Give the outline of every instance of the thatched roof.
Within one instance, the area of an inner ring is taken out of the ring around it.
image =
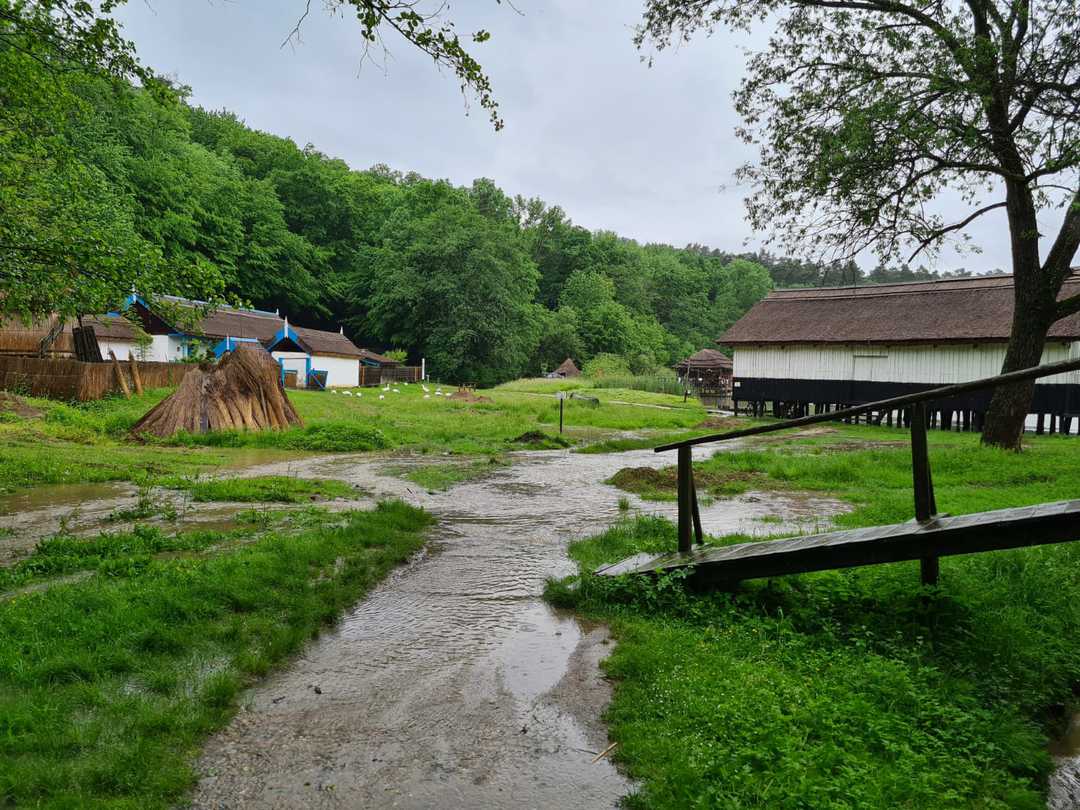
[[[572,359],[573,358],[567,357],[563,362],[554,372],[554,374],[569,377],[576,377],[581,375],[581,372]]]
[[[135,341],[137,335],[135,327],[123,316],[108,314],[104,315],[85,317],[82,320],[83,325],[93,327],[96,337],[100,340]],[[67,331],[76,326],[75,322],[68,323]]]
[[[712,370],[731,369],[733,366],[732,359],[718,350],[706,348],[699,351],[681,361],[676,365],[677,369]]]
[[[0,354],[36,355],[39,349],[41,340],[48,334],[56,319],[56,314],[37,320],[28,325],[18,318],[0,319]],[[93,327],[96,337],[100,340],[123,341],[134,342],[136,338],[136,330],[128,320],[118,315],[83,316],[83,325]],[[75,353],[71,330],[78,325],[74,319],[65,324],[63,331],[59,334],[49,348],[51,354],[70,354]]]
[[[1013,309],[1013,281],[1011,275],[857,287],[775,290],[759,302],[716,342],[724,344],[875,343],[1003,341],[1009,338]],[[1051,339],[1080,339],[1080,313],[1054,323],[1049,333]],[[1080,294],[1080,276],[1073,275],[1064,286],[1060,298]]]
[[[363,355],[363,350],[355,346],[351,340],[342,333],[317,330],[303,327],[289,326],[299,339],[301,347],[311,355],[336,356],[358,358]]]
[[[359,349],[360,357],[364,360],[386,366],[397,366],[401,364],[398,361],[367,349]]]

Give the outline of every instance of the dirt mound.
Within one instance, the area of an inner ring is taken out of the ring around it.
[[[749,426],[745,420],[732,417],[712,416],[702,421],[697,427],[705,429],[715,429],[727,431],[732,431],[744,428]]]
[[[620,469],[609,479],[609,483],[621,489],[631,492],[641,492],[653,490],[674,490],[677,482],[677,472],[675,468],[658,469],[649,467],[629,467]]]
[[[0,392],[0,412],[11,413],[19,417],[28,419],[42,417],[42,411],[26,404],[20,397],[4,392]]]
[[[569,447],[573,444],[564,437],[560,435],[549,435],[539,431],[529,431],[509,440],[509,443],[516,444],[525,445],[533,449],[556,449]]]
[[[465,388],[462,388],[449,396],[450,399],[475,403],[491,403],[494,401],[489,398],[484,396],[480,396]]]
[[[673,498],[677,491],[677,468],[628,467],[620,469],[606,482],[625,491],[641,495],[647,498],[662,499]],[[741,493],[752,487],[756,488],[767,487],[767,478],[758,472],[729,470],[715,471],[696,469],[693,474],[699,495],[706,493],[716,496],[728,496]]]
[[[280,367],[263,348],[243,347],[226,354],[216,365],[208,365],[186,375],[175,392],[146,414],[131,430],[133,436],[150,435],[168,437],[182,430],[194,434],[228,429],[251,430],[280,429],[302,425],[302,421],[286,394],[280,379]]]

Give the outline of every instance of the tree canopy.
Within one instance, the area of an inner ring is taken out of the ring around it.
[[[581,364],[598,354],[617,354],[640,372],[667,366],[714,339],[772,285],[767,271],[755,262],[648,244],[577,226],[559,205],[508,195],[488,178],[463,187],[378,165],[361,172],[313,147],[249,128],[236,114],[190,106],[188,88],[145,76],[133,61],[112,69],[107,54],[90,66],[32,52],[24,19],[16,36],[10,14],[15,7],[0,1],[7,38],[0,37],[1,118],[0,145],[0,315],[30,317],[56,312],[67,317],[113,311],[134,288],[144,297],[173,294],[211,301],[232,300],[286,313],[297,323],[347,329],[361,345],[396,347],[445,378],[489,384],[521,374],[552,370],[569,355]],[[16,10],[25,16],[45,6],[27,3]]]
[[[936,250],[989,212],[1004,211],[1009,224],[1016,314],[1003,372],[1038,364],[1051,323],[1080,309],[1080,296],[1057,300],[1080,242],[1080,0],[704,0],[649,0],[636,41],[662,48],[722,25],[744,30],[767,18],[775,28],[767,46],[750,57],[747,74],[734,97],[745,123],[737,133],[759,148],[759,158],[738,173],[753,189],[746,203],[750,222],[790,246],[842,261],[870,248],[884,258]],[[1028,385],[999,390],[988,413],[983,440],[1017,448],[1032,389]],[[940,203],[946,190],[961,194],[963,208],[942,213]],[[1047,221],[1057,208],[1057,227],[1043,239],[1039,217]]]

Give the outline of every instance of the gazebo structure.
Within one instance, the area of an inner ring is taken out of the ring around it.
[[[733,371],[733,361],[720,351],[706,348],[699,351],[679,362],[675,367],[676,373],[686,386],[702,393],[730,395]]]

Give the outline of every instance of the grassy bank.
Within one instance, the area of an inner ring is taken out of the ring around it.
[[[309,453],[391,450],[472,455],[496,454],[524,447],[514,439],[531,432],[557,436],[558,404],[553,398],[504,389],[479,393],[489,401],[474,402],[424,395],[418,385],[406,385],[385,394],[377,388],[347,396],[343,393],[296,391],[289,394],[305,422],[305,427],[281,432],[224,432],[199,436],[180,436],[160,444],[148,445],[131,442],[127,431],[142,415],[169,393],[162,389],[129,400],[114,398],[78,405],[28,399],[26,404],[39,412],[31,417],[0,412],[0,494],[38,485],[114,481],[136,481],[174,475],[189,475]],[[566,443],[585,444],[606,439],[621,431],[669,432],[694,427],[706,416],[700,405],[646,392],[624,391],[628,405],[605,400],[598,408],[572,399],[565,404]],[[605,391],[603,396],[615,398],[619,391]],[[551,439],[542,446],[558,446],[560,442]],[[660,404],[674,407],[639,407]]]
[[[0,806],[148,808],[173,806],[193,783],[192,762],[203,739],[230,719],[242,688],[286,659],[397,564],[420,547],[430,519],[425,513],[400,503],[384,503],[375,511],[330,515],[316,511],[292,513],[268,529],[265,520],[234,532],[168,536],[149,528],[90,540],[61,538],[43,543],[34,556],[5,572],[7,594],[0,604]],[[54,580],[50,588],[10,593],[10,587],[80,572],[84,577]]]
[[[1074,643],[1080,617],[1080,547],[1072,544],[944,559],[940,588],[920,591],[917,563],[906,563],[745,583],[735,593],[688,593],[677,575],[653,583],[582,578],[573,589],[560,582],[549,587],[549,598],[612,624],[619,645],[605,666],[618,685],[608,718],[617,756],[644,785],[631,804],[638,807],[815,808],[1042,808],[1049,762],[1047,736],[1059,732],[1080,681],[1080,648]],[[847,527],[911,518],[910,459],[902,431],[846,429],[763,444],[694,466],[712,476],[719,496],[742,489],[794,488],[846,499],[856,508],[836,520]],[[931,458],[940,509],[954,514],[1073,497],[1080,488],[1080,458],[1073,438],[1032,438],[1021,456],[980,448],[974,436],[931,432]],[[674,527],[664,520],[638,518],[570,548],[583,570],[642,551],[675,549]]]

